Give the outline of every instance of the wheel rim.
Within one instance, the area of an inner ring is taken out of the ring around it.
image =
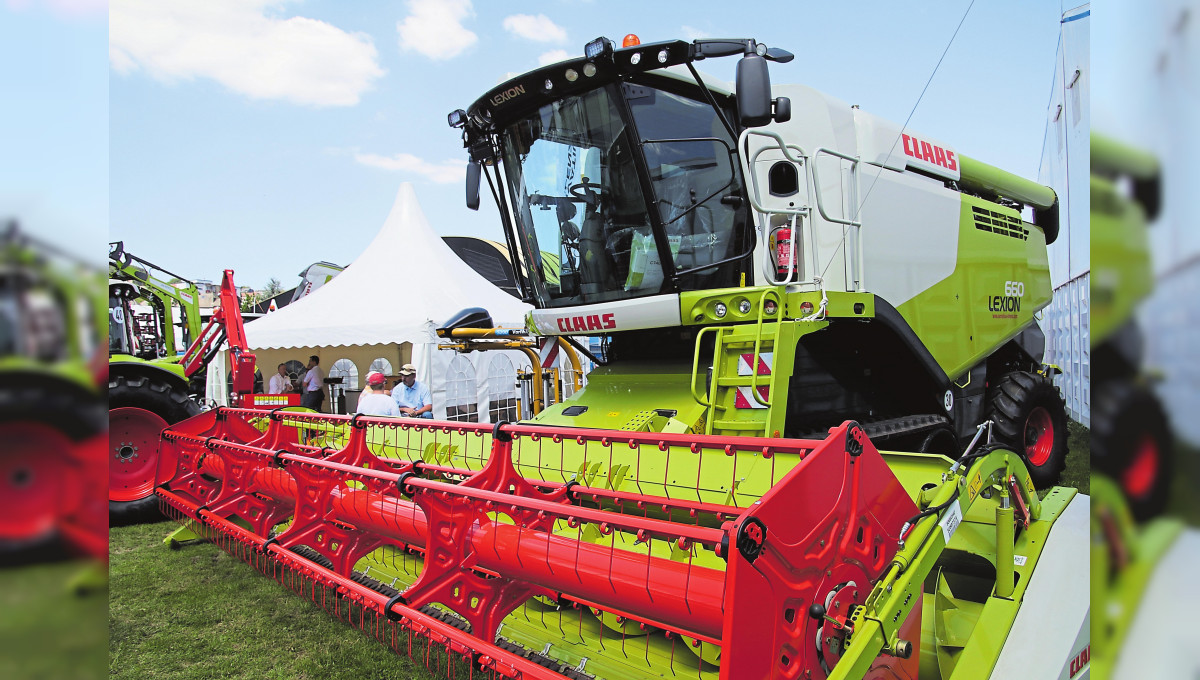
[[[1047,463],[1051,456],[1054,445],[1055,434],[1053,422],[1048,411],[1043,406],[1032,409],[1027,419],[1025,430],[1025,451],[1028,462],[1035,467],[1039,467]]]
[[[1129,497],[1140,500],[1148,496],[1154,486],[1159,473],[1160,455],[1157,443],[1151,435],[1145,434],[1142,438],[1135,450],[1130,465],[1123,471],[1121,482],[1126,493]]]
[[[111,501],[125,502],[145,498],[153,492],[157,468],[159,438],[160,432],[168,426],[163,418],[148,410],[130,407],[120,407],[110,410],[109,435],[109,497]]]
[[[0,426],[0,441],[3,445],[0,455],[0,503],[3,507],[0,517],[0,540],[22,542],[39,539],[53,531],[60,514],[68,504],[63,492],[70,487],[72,443],[65,434],[47,425],[36,423],[9,423]]]

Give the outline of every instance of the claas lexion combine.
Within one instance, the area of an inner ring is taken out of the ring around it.
[[[531,312],[527,330],[542,336],[602,335],[605,349],[583,390],[521,423],[479,424],[220,408],[166,429],[159,462],[176,475],[156,490],[164,509],[196,537],[206,538],[396,648],[450,675],[515,678],[898,678],[1073,677],[1087,653],[1087,591],[1075,599],[1069,585],[1085,580],[1087,500],[1052,484],[1065,456],[1063,406],[1040,362],[1043,340],[1031,317],[1050,300],[1046,244],[1057,232],[1055,193],[801,86],[770,87],[767,62],[790,62],[792,55],[745,39],[615,45],[599,38],[580,57],[513,78],[449,117],[470,150],[466,201],[476,207],[485,171]],[[705,81],[693,62],[740,54],[735,87]],[[438,333],[451,339],[492,326],[485,313],[460,314]]]

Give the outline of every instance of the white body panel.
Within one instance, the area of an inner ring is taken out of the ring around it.
[[[1111,677],[1115,680],[1161,678],[1200,678],[1200,660],[1196,657],[1200,646],[1200,626],[1196,626],[1193,617],[1200,603],[1194,577],[1196,565],[1200,558],[1200,531],[1185,528],[1159,562],[1148,582],[1126,638],[1123,642]]]
[[[581,335],[619,331],[678,326],[682,324],[679,295],[671,294],[604,303],[590,304],[584,307],[570,307],[533,310],[530,314],[532,329],[539,335],[549,336],[560,335]]]
[[[1090,638],[1087,631],[1090,607],[1089,580],[1090,531],[1089,514],[1090,498],[1080,494],[1075,496],[1055,522],[1026,589],[1020,608],[991,675],[994,680],[1020,678],[1024,680],[1057,680],[1082,648],[1086,647]]]
[[[800,169],[800,190],[792,196],[772,196],[768,191],[767,171],[784,157],[780,150],[765,150],[754,162],[762,205],[769,210],[807,210],[797,245],[801,287],[814,287],[817,276],[826,290],[874,292],[896,307],[950,275],[956,266],[961,197],[937,180],[903,169],[916,166],[953,180],[959,172],[904,155],[901,127],[802,85],[776,85],[774,95],[791,97],[793,116],[789,122],[769,125],[762,129],[782,135],[793,155],[809,157],[811,167]],[[769,232],[787,218],[776,214],[768,228],[757,215],[759,233],[757,262],[765,261]],[[776,144],[772,139],[750,135],[748,161],[755,158],[757,150]],[[818,197],[831,220],[861,221],[861,228],[826,220],[818,209]],[[861,159],[855,171],[853,162],[817,150],[822,148]],[[929,141],[933,139],[914,131],[905,131],[912,138]],[[862,250],[861,270],[856,273],[859,246]],[[947,145],[936,142],[938,147],[957,156]]]

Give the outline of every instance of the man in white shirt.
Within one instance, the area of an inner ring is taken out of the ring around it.
[[[319,357],[311,354],[308,369],[302,383],[302,394],[301,405],[319,412],[324,399],[323,383],[324,375],[319,366]]]
[[[369,373],[366,380],[368,389],[363,392],[358,401],[357,413],[362,415],[400,417],[400,411],[394,399],[384,391],[385,377],[382,373],[373,371]]]
[[[277,373],[270,378],[268,394],[274,395],[287,393],[292,391],[291,381],[286,369],[286,365],[282,363],[277,366]]]

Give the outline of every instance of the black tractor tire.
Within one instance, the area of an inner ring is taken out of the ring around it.
[[[0,387],[0,428],[23,423],[35,423],[48,426],[60,432],[72,442],[80,442],[103,432],[108,424],[102,394],[86,394],[74,385],[66,385],[37,374],[6,381]],[[27,536],[20,539],[0,539],[0,567],[5,567],[58,560],[69,556],[71,552],[55,531]],[[14,480],[4,479],[0,481],[0,511],[14,495],[4,488]],[[0,457],[9,454],[17,455],[12,448],[13,442],[5,442],[0,448]],[[31,479],[34,484],[43,482],[35,475]]]
[[[1040,489],[1056,484],[1066,463],[1068,434],[1065,406],[1058,389],[1048,377],[1029,372],[1015,371],[1003,376],[989,391],[994,434],[997,440],[1011,447],[1023,457],[1035,485]]]
[[[199,405],[189,398],[186,388],[173,386],[168,380],[138,375],[111,375],[108,396],[110,409],[127,407],[143,409],[156,414],[170,425],[198,414],[201,410]],[[111,526],[124,526],[163,520],[157,496],[152,491],[148,496],[128,501],[109,501],[109,517]]]
[[[1100,382],[1093,391],[1091,418],[1091,459],[1092,469],[1109,477],[1121,488],[1131,512],[1136,520],[1143,522],[1162,514],[1167,506],[1174,465],[1172,453],[1173,439],[1165,411],[1156,395],[1146,387],[1131,380],[1118,380]]]

